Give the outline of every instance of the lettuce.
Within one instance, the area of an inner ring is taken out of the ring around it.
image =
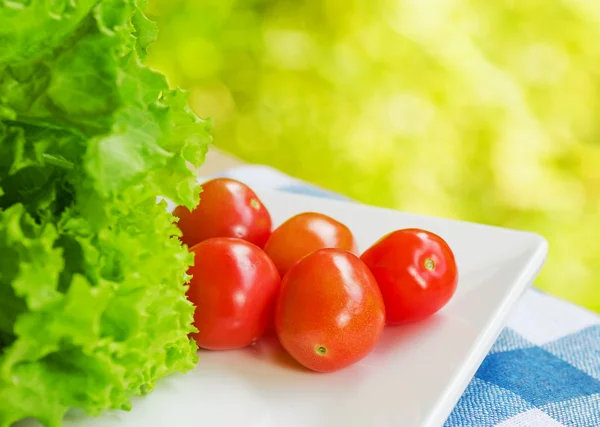
[[[164,205],[155,203],[160,195],[191,208],[197,203],[200,190],[192,167],[202,163],[210,141],[210,122],[196,117],[188,107],[185,92],[170,89],[164,76],[143,64],[157,28],[142,12],[146,5],[141,0],[10,0],[0,7],[0,403],[0,427],[31,416],[48,426],[59,426],[69,408],[80,408],[94,416],[107,409],[130,409],[130,397],[151,391],[159,378],[195,367],[197,346],[188,338],[193,329],[193,306],[185,299],[187,271],[193,260],[177,239],[178,231]]]

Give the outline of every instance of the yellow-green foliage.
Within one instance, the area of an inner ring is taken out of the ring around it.
[[[176,84],[192,89],[192,106],[199,114],[215,117],[215,144],[253,162],[265,163],[365,202],[411,211],[535,231],[550,241],[550,256],[537,285],[542,289],[600,311],[600,42],[600,2],[596,0],[372,0],[301,1],[297,0],[154,0],[152,12],[158,16],[161,32],[151,59]]]

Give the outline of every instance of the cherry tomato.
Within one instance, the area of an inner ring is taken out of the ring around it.
[[[178,225],[182,232],[182,241],[190,247],[206,239],[216,237],[232,237],[244,239],[262,248],[269,237],[271,232],[272,222],[269,212],[254,192],[246,185],[236,180],[224,178],[217,178],[203,184],[199,205],[191,211],[183,206],[176,207],[173,214],[179,218]]]
[[[190,301],[195,305],[194,324],[199,331],[193,335],[199,347],[214,350],[222,350],[240,348],[249,345],[261,336],[272,319],[275,301],[280,282],[280,278],[276,268],[264,251],[255,245],[243,240],[234,238],[214,238],[203,241],[191,248],[196,262],[189,272],[192,276],[187,294]]]
[[[441,309],[452,297],[457,287],[458,275],[454,254],[446,242],[439,235],[420,229],[401,229],[393,232],[385,236],[368,249],[361,257],[374,275],[381,290],[386,308],[386,323],[392,325],[424,319]]]
[[[369,354],[379,339],[385,323],[385,308],[380,291],[374,278],[366,265],[355,255],[343,250],[327,248],[319,250],[307,256],[292,267],[283,279],[275,310],[275,326],[277,335],[282,345],[293,358],[306,367],[315,371],[324,372],[339,370],[360,360]]]
[[[282,278],[290,267],[307,255],[319,249],[328,248],[340,248],[357,254],[356,242],[352,233],[345,225],[323,214],[311,212],[305,212],[292,217],[275,229],[265,246],[265,250],[274,262]]]

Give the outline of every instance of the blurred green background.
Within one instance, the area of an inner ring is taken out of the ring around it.
[[[272,165],[288,173],[368,203],[410,211],[534,231],[546,237],[550,244],[549,260],[535,285],[544,290],[600,312],[600,15],[599,0],[372,0],[317,0],[151,0],[150,15],[159,22],[159,38],[151,53],[150,63],[167,74],[172,84],[191,90],[191,105],[200,115],[214,117],[215,145],[248,161]]]

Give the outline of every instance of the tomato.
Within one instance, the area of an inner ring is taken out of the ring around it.
[[[326,215],[312,212],[305,212],[292,217],[275,229],[265,246],[265,250],[274,262],[283,278],[290,267],[307,255],[319,249],[326,248],[340,248],[357,254],[356,242],[352,233],[345,225]]]
[[[203,184],[199,205],[191,211],[183,206],[176,207],[173,214],[179,218],[178,225],[182,232],[182,241],[190,247],[206,239],[216,237],[232,237],[244,239],[262,248],[271,233],[272,221],[269,212],[254,192],[246,185],[236,180],[224,178],[217,178]]]
[[[385,236],[368,249],[361,257],[375,277],[383,295],[386,308],[386,323],[392,325],[424,319],[438,311],[451,299],[457,287],[458,273],[454,255],[448,244],[439,235],[420,229],[401,229],[393,232]]]
[[[315,371],[324,372],[339,370],[360,360],[369,354],[379,339],[385,323],[385,308],[380,291],[374,278],[366,265],[355,255],[343,250],[327,248],[319,250],[307,256],[292,267],[282,281],[275,309],[275,326],[277,335],[282,345],[291,356],[304,366]]]
[[[280,282],[280,278],[276,268],[264,251],[252,243],[237,238],[213,238],[204,241],[191,248],[195,258],[194,266],[188,271],[192,276],[187,294],[188,298],[196,307],[194,318],[194,326],[198,329],[197,333],[192,334],[199,347],[214,350],[222,350],[240,348],[249,345],[263,334],[266,328],[272,321],[274,306]]]

